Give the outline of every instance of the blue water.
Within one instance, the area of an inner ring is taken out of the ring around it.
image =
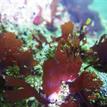
[[[100,16],[104,18],[106,21],[107,19],[107,0],[94,0],[94,1],[90,7],[94,10],[98,11]]]
[[[107,33],[107,0],[94,0],[92,4],[90,6],[91,9],[97,11],[98,13],[103,26],[104,26],[105,30],[105,33]]]
[[[107,32],[107,26],[106,28],[107,22],[107,16],[106,11],[107,13],[107,8],[106,3],[107,5],[107,0],[61,0],[63,5],[65,6],[70,16],[70,19],[75,23],[86,23],[84,22],[88,19],[86,18],[91,18],[94,23],[94,25],[90,31],[91,32],[95,31],[95,32],[99,33],[103,31],[104,31],[105,28]]]

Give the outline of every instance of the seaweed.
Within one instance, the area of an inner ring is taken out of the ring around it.
[[[99,41],[100,42],[96,41],[96,44],[91,47],[90,46],[88,50],[83,50],[82,46],[87,43],[87,42],[83,40],[87,38],[87,30],[84,29],[84,27],[87,27],[89,23],[86,23],[81,26],[79,31],[78,32],[74,30],[75,25],[74,23],[69,21],[61,25],[62,35],[62,36],[57,38],[53,38],[52,42],[48,43],[46,38],[42,35],[41,34],[37,36],[32,34],[32,38],[33,42],[38,42],[38,46],[35,46],[35,49],[42,50],[43,46],[43,42],[44,43],[49,46],[49,50],[50,49],[52,48],[51,44],[55,42],[57,45],[55,49],[54,48],[52,52],[48,52],[47,57],[44,61],[35,61],[33,55],[37,54],[36,53],[36,50],[34,53],[31,48],[24,50],[24,43],[21,39],[17,38],[15,34],[10,32],[5,32],[0,34],[0,81],[1,91],[3,95],[4,99],[4,103],[6,101],[14,104],[18,101],[27,101],[28,98],[34,97],[38,103],[38,106],[45,105],[43,106],[48,107],[50,103],[51,104],[55,104],[61,107],[95,107],[97,103],[98,100],[100,100],[101,88],[103,86],[103,82],[101,78],[96,74],[99,73],[101,69],[99,69],[99,64],[102,66],[103,70],[107,70],[104,67],[106,63],[106,51],[102,51],[107,47],[106,41],[107,43],[106,36],[107,35],[103,35]],[[34,80],[34,84],[30,84],[30,82],[26,81],[30,78],[33,78],[33,76],[39,80],[41,78],[42,82],[42,86],[38,88],[35,84],[36,80]],[[60,94],[65,94],[64,97],[60,103],[60,105],[58,101]],[[93,70],[92,72],[88,69],[91,65],[94,68],[100,70],[96,72]],[[42,70],[40,73],[36,67],[34,66],[39,64],[42,68]],[[30,103],[34,101],[32,100],[28,100],[29,104],[27,105],[31,105]],[[64,90],[66,86],[67,90],[68,88],[68,92]],[[88,66],[83,66],[84,63],[88,64],[86,65]],[[89,61],[86,60],[88,59]],[[36,70],[33,69],[35,68]]]

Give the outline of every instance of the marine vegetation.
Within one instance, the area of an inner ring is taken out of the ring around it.
[[[20,33],[16,34],[5,30],[2,30],[0,34],[0,106],[5,105],[2,107],[21,107],[23,104],[23,107],[43,107],[41,106],[48,107],[103,107],[107,105],[107,89],[106,84],[107,86],[106,80],[102,76],[106,76],[107,64],[107,52],[105,51],[107,47],[107,41],[106,34],[102,35],[100,39],[96,39],[92,46],[89,42],[90,37],[87,29],[89,26],[91,21],[89,18],[78,28],[74,22],[69,21],[61,25],[62,36],[58,37],[51,37],[51,41],[48,41],[41,32],[34,33],[29,37],[31,37],[29,41],[31,40],[33,44],[28,45],[26,39],[20,37]],[[48,48],[46,51],[46,46]]]

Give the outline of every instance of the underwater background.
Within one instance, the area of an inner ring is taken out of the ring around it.
[[[107,0],[0,0],[0,107],[106,107],[107,105],[107,13]]]
[[[104,25],[105,29],[107,29],[106,25],[107,23],[107,14],[105,14],[105,11],[107,11],[106,5],[107,1],[105,0],[94,0],[91,6],[89,7],[92,8],[94,10],[98,11],[100,15],[100,17],[102,21],[102,22]]]

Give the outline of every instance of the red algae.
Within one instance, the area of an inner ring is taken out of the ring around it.
[[[44,90],[46,95],[48,96],[53,93],[56,92],[57,92],[61,89],[60,88],[62,81],[66,81],[70,80],[72,81],[78,77],[78,74],[80,70],[82,62],[80,56],[78,55],[79,56],[74,56],[75,52],[74,54],[70,54],[72,53],[71,44],[70,46],[67,44],[69,40],[69,38],[65,39],[64,39],[62,35],[62,38],[61,38],[60,39],[58,43],[58,46],[55,53],[55,57],[47,60],[47,61],[44,62],[43,68],[44,72],[43,77],[43,90]],[[70,28],[74,27],[73,26],[72,23],[69,22],[68,24],[70,24]],[[63,49],[61,48],[65,45],[68,45],[68,47],[66,47]],[[72,29],[68,29],[67,34],[69,31]],[[68,25],[64,25],[63,28],[67,26]],[[65,41],[62,40],[62,39],[63,38]],[[75,48],[74,46],[73,48]],[[52,78],[49,78],[50,77]]]
[[[19,66],[20,70],[31,70],[33,67],[35,63],[35,62],[32,55],[32,51],[30,50],[24,51],[26,52],[21,51],[21,48],[23,44],[22,40],[16,39],[16,38],[15,34],[7,32],[2,34],[1,33],[0,40],[0,63],[1,63],[6,67],[15,65]],[[25,68],[23,67],[26,66]]]

